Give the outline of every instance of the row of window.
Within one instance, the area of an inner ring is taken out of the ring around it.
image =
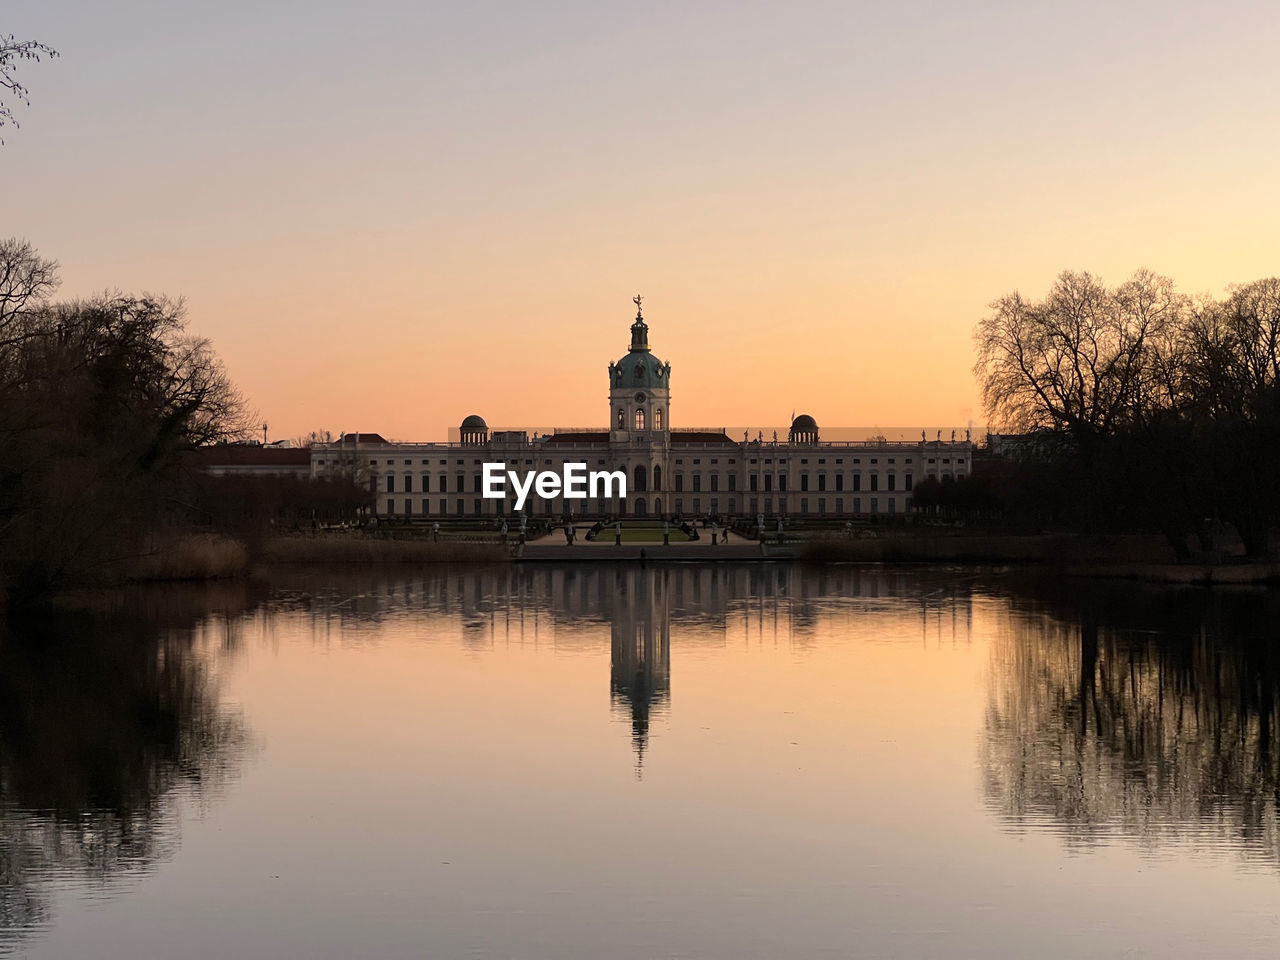
[[[451,511],[449,498],[440,498],[435,501],[425,497],[420,499],[406,498],[400,500],[389,498],[384,501],[384,515],[406,516],[423,515],[453,516],[474,515],[506,515],[515,513],[512,502],[479,498],[472,500],[469,514],[466,499],[457,497]],[[865,513],[876,514],[881,512],[881,498],[814,498],[800,497],[798,505],[798,515],[828,515],[829,509],[837,515]],[[671,506],[676,515],[685,514],[686,505],[694,516],[700,516],[705,511],[718,515],[722,508],[730,514],[737,514],[739,507],[739,498],[675,498]],[[751,497],[742,503],[750,516],[762,512],[771,517],[776,509],[784,514],[796,506],[786,498],[762,498]],[[575,513],[588,514],[612,513],[620,507],[616,500],[589,499],[574,507]],[[884,498],[885,513],[893,514],[908,505],[905,500],[901,503],[894,497]],[[558,514],[564,509],[552,500],[540,500],[543,514]],[[632,513],[648,513],[650,507],[643,499],[632,503]],[[651,509],[655,515],[662,512],[661,498],[655,498]]]
[[[634,411],[633,420],[633,430],[642,431],[646,429],[646,411],[642,408],[638,408]],[[663,427],[663,409],[658,408],[654,410],[653,422],[653,429],[661,431]],[[626,417],[624,408],[618,408],[616,420],[618,430],[626,430]]]
[[[809,473],[800,473],[800,492],[841,492],[845,490],[845,474],[834,473],[834,486],[828,487],[828,473],[816,473],[816,487],[811,487]],[[881,488],[881,475],[871,471],[867,489],[873,493],[882,489],[892,492],[898,490],[898,475],[892,472],[885,474],[885,486]],[[384,477],[385,492],[414,492],[414,477],[410,474],[403,475],[398,491],[396,475],[390,473]],[[753,474],[748,477],[748,491],[769,493],[774,491],[774,474],[764,474],[762,478]],[[645,492],[648,488],[648,471],[643,467],[637,467],[631,480],[633,492]],[[863,474],[855,471],[851,476],[851,491],[856,492],[863,490]],[[674,475],[674,492],[685,492],[685,478],[683,473],[677,471]],[[693,473],[691,492],[703,492],[703,473]],[[709,476],[709,492],[720,492],[720,475],[712,472]],[[653,489],[657,491],[662,490],[661,467],[653,467]],[[420,492],[431,493],[431,475],[427,474],[420,476]],[[778,474],[777,479],[777,492],[788,493],[787,474]],[[908,492],[913,489],[913,474],[902,474],[902,490]],[[730,472],[727,476],[727,492],[737,492],[737,475]],[[465,475],[456,474],[454,492],[465,492]],[[480,474],[472,474],[472,492],[481,493],[482,478]],[[437,491],[448,492],[448,475],[439,474]],[[955,478],[963,478],[964,474],[958,471]],[[949,473],[944,475],[944,479],[952,479]]]

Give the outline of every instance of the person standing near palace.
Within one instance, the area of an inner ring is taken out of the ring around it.
[[[663,540],[664,546],[669,546],[669,535],[670,529],[669,522],[664,519],[663,526]]]
[[[434,521],[432,527],[432,534],[434,542],[439,542],[440,528],[439,521]]]

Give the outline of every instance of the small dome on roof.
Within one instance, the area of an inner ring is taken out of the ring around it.
[[[793,419],[789,433],[789,441],[793,443],[814,443],[818,442],[819,428],[813,417],[805,414],[801,414]]]
[[[487,429],[487,425],[482,417],[473,414],[466,417],[461,424],[461,429]]]

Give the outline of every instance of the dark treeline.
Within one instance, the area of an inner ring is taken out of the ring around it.
[[[144,541],[155,525],[181,513],[177,497],[185,450],[236,437],[242,430],[244,406],[207,342],[185,331],[182,302],[159,297],[107,293],[90,300],[54,302],[50,299],[58,283],[57,264],[43,258],[26,242],[0,241],[0,450],[0,581],[13,599],[40,596],[65,586],[104,578],[144,550]]]
[[[74,586],[117,581],[190,529],[216,530],[233,519],[237,535],[253,522],[272,523],[277,515],[298,516],[314,505],[350,499],[350,490],[279,490],[274,498],[256,498],[263,492],[210,483],[191,456],[195,449],[246,436],[246,407],[207,341],[186,330],[183,303],[163,297],[109,293],[87,300],[55,302],[58,268],[23,241],[0,241],[0,510],[0,596],[16,604]],[[252,506],[234,502],[237,496],[250,497]]]
[[[1065,527],[1113,531],[1142,530],[1164,533],[1180,556],[1207,545],[1213,520],[1232,524],[1250,555],[1265,554],[1280,503],[1275,494],[1280,474],[1280,280],[1272,278],[1233,288],[1225,298],[1191,297],[1177,292],[1171,280],[1144,271],[1115,288],[1086,273],[1062,273],[1045,299],[1031,302],[1015,292],[996,301],[977,329],[977,366],[990,421],[1022,435],[1008,455],[950,491],[921,490],[917,502]]]
[[[373,499],[368,486],[352,478],[338,477],[313,479],[284,475],[212,475],[193,469],[187,476],[184,491],[193,515],[214,528],[251,542],[265,531],[303,530],[317,524],[360,523],[366,520]]]

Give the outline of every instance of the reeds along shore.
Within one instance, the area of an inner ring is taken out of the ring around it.
[[[1280,582],[1280,561],[1236,557],[1198,562],[1176,561],[1172,550],[1162,537],[1135,535],[1087,536],[1075,535],[968,535],[964,536],[893,538],[874,540],[823,539],[798,545],[794,555],[801,562],[826,563],[846,562],[992,564],[1047,568],[1066,576],[1121,578],[1167,583],[1209,585],[1242,585]]]
[[[371,538],[358,535],[317,536],[295,535],[267,538],[251,549],[240,541],[219,534],[193,534],[162,544],[154,544],[148,553],[123,565],[123,579],[132,582],[226,579],[247,575],[254,564],[322,563],[327,564],[467,562],[494,562],[509,559],[509,551],[501,544],[489,543]]]
[[[264,563],[421,563],[444,562],[498,562],[510,560],[510,550],[506,545],[496,542],[433,541],[424,539],[402,540],[353,536],[282,536],[264,540],[258,559]]]
[[[945,536],[911,536],[858,539],[831,537],[800,544],[796,552],[797,559],[816,562],[935,562],[1120,563],[1171,563],[1175,558],[1164,537],[1144,535],[1119,535],[1111,536],[970,534]]]
[[[238,540],[218,534],[200,533],[152,542],[142,555],[120,559],[74,588],[37,597],[38,603],[86,590],[91,592],[126,584],[232,581],[246,579],[256,565],[319,564],[342,565],[368,564],[493,563],[510,562],[510,550],[500,543],[411,541],[349,536],[282,536],[266,539],[251,547]],[[32,605],[30,598],[10,595],[0,581],[0,611]]]
[[[250,552],[242,542],[219,534],[195,534],[182,537],[162,545],[154,545],[152,550],[124,565],[124,579],[131,581],[153,581],[219,579],[243,576],[248,572],[250,565]]]
[[[395,540],[355,534],[310,536],[304,535],[270,536],[249,548],[240,541],[215,534],[199,534],[177,541],[130,566],[128,580],[211,580],[245,575],[255,563],[451,563],[496,562],[511,558],[509,550],[500,543],[464,543],[454,540]]]

